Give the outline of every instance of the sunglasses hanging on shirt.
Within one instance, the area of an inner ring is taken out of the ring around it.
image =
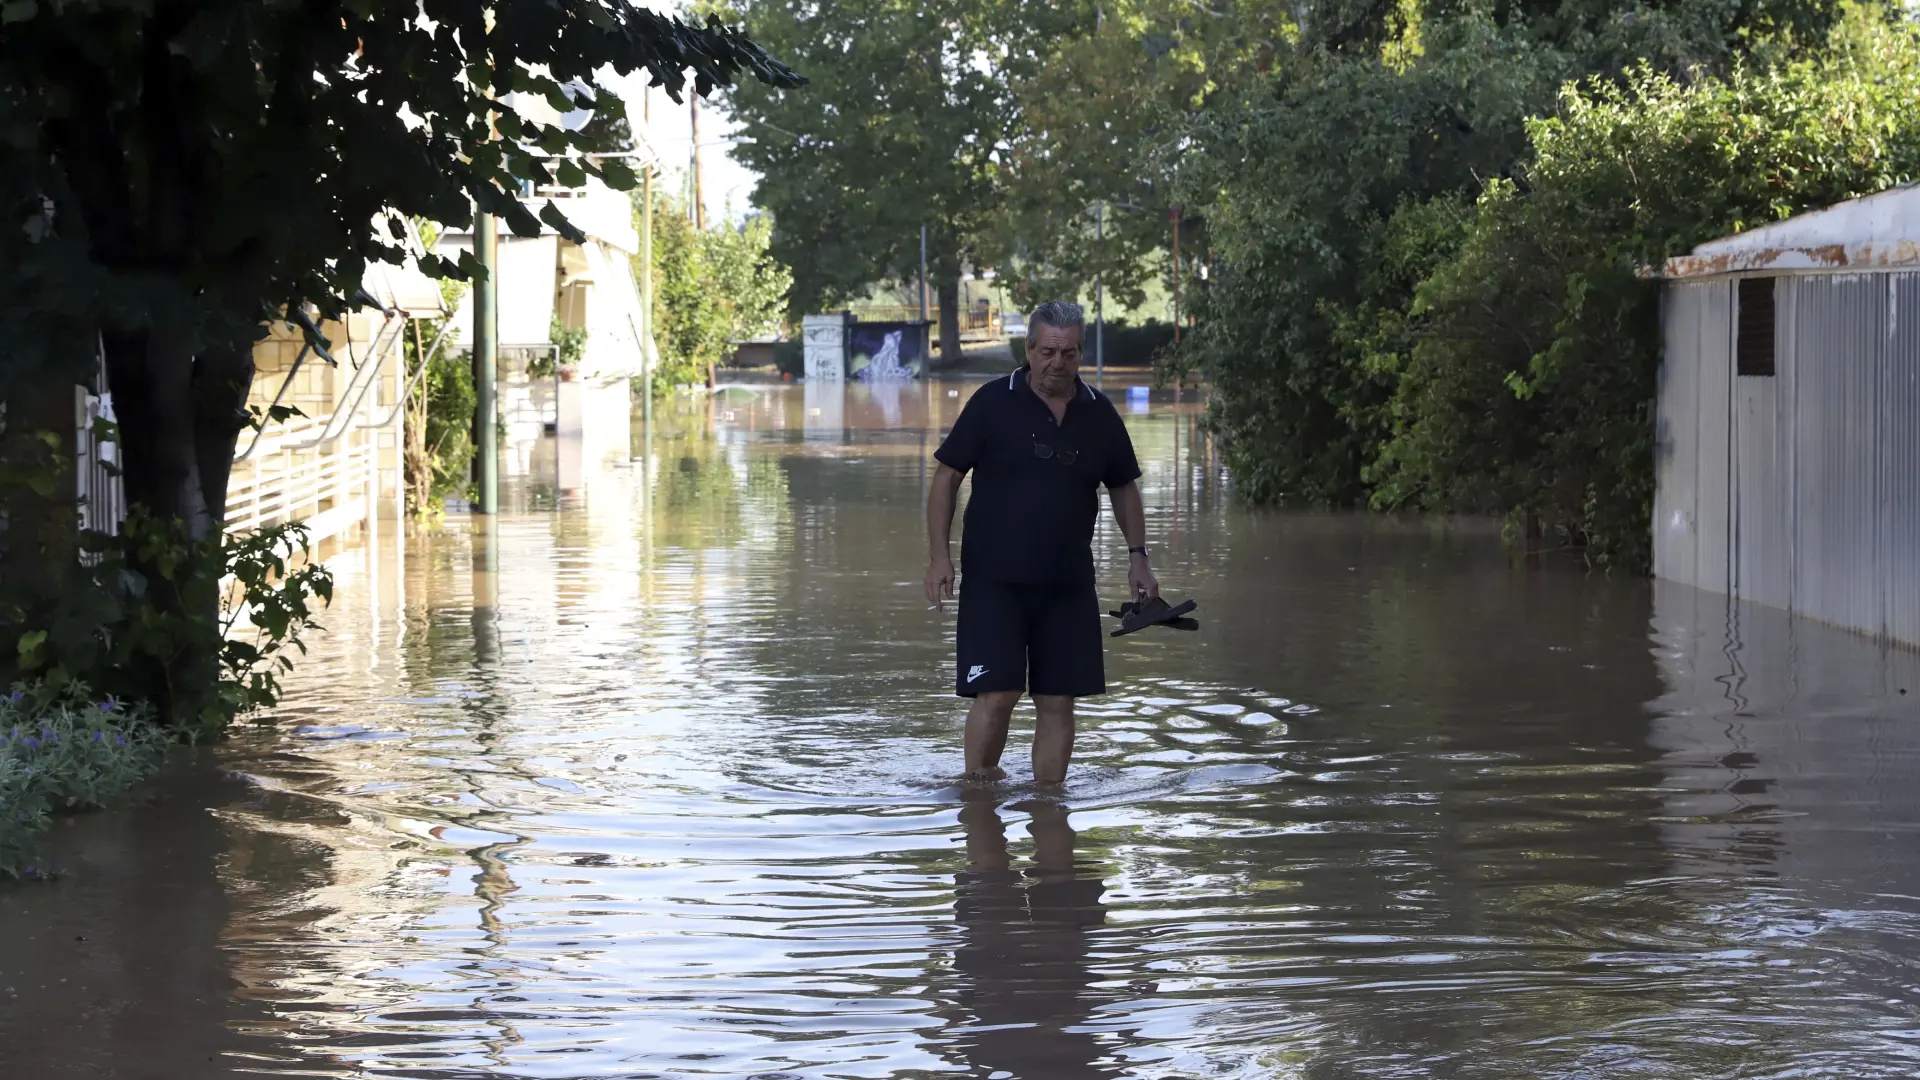
[[[1072,466],[1077,458],[1077,451],[1070,448],[1061,448],[1057,450],[1049,445],[1036,440],[1033,445],[1036,457],[1043,459],[1057,459],[1066,465]]]

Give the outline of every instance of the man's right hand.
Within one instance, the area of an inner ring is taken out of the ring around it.
[[[931,560],[924,579],[926,598],[937,609],[944,610],[942,606],[945,601],[953,599],[955,577],[953,565],[950,556],[935,556]]]

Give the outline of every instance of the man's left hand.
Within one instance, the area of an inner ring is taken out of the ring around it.
[[[1128,579],[1129,591],[1133,600],[1140,601],[1158,598],[1160,593],[1159,583],[1146,558],[1136,553],[1130,557]]]

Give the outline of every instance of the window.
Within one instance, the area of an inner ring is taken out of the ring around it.
[[[1735,350],[1737,375],[1742,376],[1772,377],[1776,373],[1776,278],[1772,277],[1742,278],[1738,283]]]

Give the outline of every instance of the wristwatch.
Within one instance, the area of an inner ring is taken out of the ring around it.
[[[1150,557],[1148,548],[1145,544],[1138,546],[1130,546],[1127,550],[1130,555],[1137,554],[1145,558]]]

